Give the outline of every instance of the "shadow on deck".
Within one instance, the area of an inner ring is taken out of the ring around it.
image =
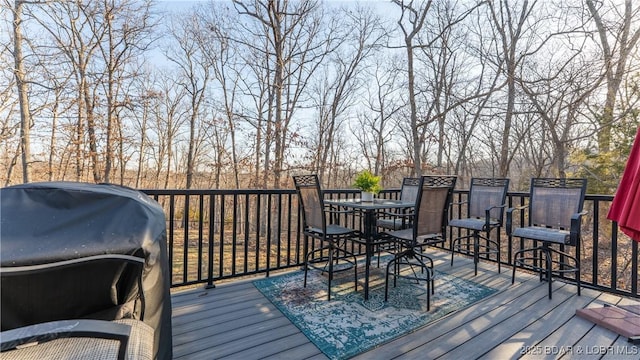
[[[632,344],[624,337],[576,316],[576,309],[605,304],[640,304],[637,300],[583,288],[581,297],[576,295],[576,285],[556,281],[553,285],[553,299],[548,299],[547,284],[539,281],[537,276],[518,270],[515,284],[511,285],[511,268],[505,266],[499,275],[495,264],[481,262],[475,277],[472,260],[459,255],[455,257],[454,266],[449,265],[450,253],[430,250],[438,270],[498,289],[497,293],[469,307],[450,314],[415,331],[355,357],[357,359],[460,359],[573,358],[640,359],[640,344]],[[173,354],[176,359],[327,359],[325,355],[255,288],[249,278],[216,285],[214,289],[194,289],[177,291],[172,294],[173,310]]]

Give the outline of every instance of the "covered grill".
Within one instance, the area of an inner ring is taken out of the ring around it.
[[[167,255],[165,215],[161,207],[144,193],[126,187],[68,182],[50,182],[19,185],[0,189],[0,264],[3,270],[0,315],[2,331],[48,321],[84,318],[106,320],[114,320],[130,318],[141,320],[154,329],[154,358],[169,360],[172,356],[171,309],[169,273]],[[99,259],[106,256],[112,259],[114,255],[132,256],[144,259],[142,268],[135,264],[110,260],[83,262],[77,259]],[[33,265],[43,265],[41,270],[11,273],[11,269],[38,268]],[[66,262],[73,266],[48,266]]]

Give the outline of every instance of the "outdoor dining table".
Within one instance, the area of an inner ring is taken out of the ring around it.
[[[364,299],[368,301],[369,289],[369,283],[370,265],[376,243],[380,238],[380,234],[377,230],[377,218],[376,213],[381,210],[404,208],[411,208],[415,206],[415,203],[401,200],[385,199],[374,198],[373,201],[363,201],[358,198],[353,199],[342,199],[324,200],[325,204],[359,211],[364,214],[363,219],[362,239],[365,240],[366,253],[365,270],[365,276]]]

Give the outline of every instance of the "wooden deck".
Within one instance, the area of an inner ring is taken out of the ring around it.
[[[474,277],[472,260],[456,255],[453,268],[449,264],[450,254],[443,252],[432,251],[436,269],[499,289],[498,293],[472,306],[444,317],[418,330],[356,357],[356,359],[507,359],[521,358],[532,359],[640,359],[640,344],[630,344],[626,338],[574,315],[576,309],[604,304],[639,304],[640,300],[625,298],[584,288],[581,296],[577,296],[575,285],[554,281],[552,301],[547,298],[547,284],[539,281],[537,276],[518,271],[516,275],[516,284],[511,285],[511,268],[503,266],[502,273],[498,274],[496,264],[480,263],[478,275]],[[250,279],[216,285],[214,289],[194,289],[174,292],[172,296],[173,318],[173,350],[175,359],[326,359],[323,353],[312,343],[253,286]]]

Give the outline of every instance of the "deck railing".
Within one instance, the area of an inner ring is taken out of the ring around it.
[[[168,250],[171,267],[172,288],[198,284],[213,286],[214,282],[258,274],[269,276],[272,271],[302,266],[304,246],[297,196],[294,190],[153,190],[142,190],[158,202],[166,210]],[[584,207],[588,214],[583,220],[581,248],[581,280],[583,285],[621,295],[640,297],[638,290],[639,281],[638,244],[618,230],[617,225],[606,218],[613,196],[587,195]],[[506,265],[512,265],[513,253],[523,246],[521,241],[508,238],[503,230],[492,235],[500,237],[503,250],[501,262]],[[360,194],[354,190],[332,190],[325,190],[325,198],[353,198]],[[508,207],[526,204],[528,193],[510,192],[508,196]],[[397,199],[400,190],[385,190],[379,196]],[[451,214],[453,218],[466,211],[465,205],[454,205]],[[468,191],[460,190],[455,192],[454,202],[460,202],[466,198]],[[356,217],[343,218],[351,226],[360,227],[360,220]],[[457,230],[449,229],[447,237],[458,236]],[[449,240],[442,248],[449,250]],[[496,257],[484,259],[495,262]],[[504,266],[502,271],[511,271]],[[362,248],[354,250],[365,252]]]

